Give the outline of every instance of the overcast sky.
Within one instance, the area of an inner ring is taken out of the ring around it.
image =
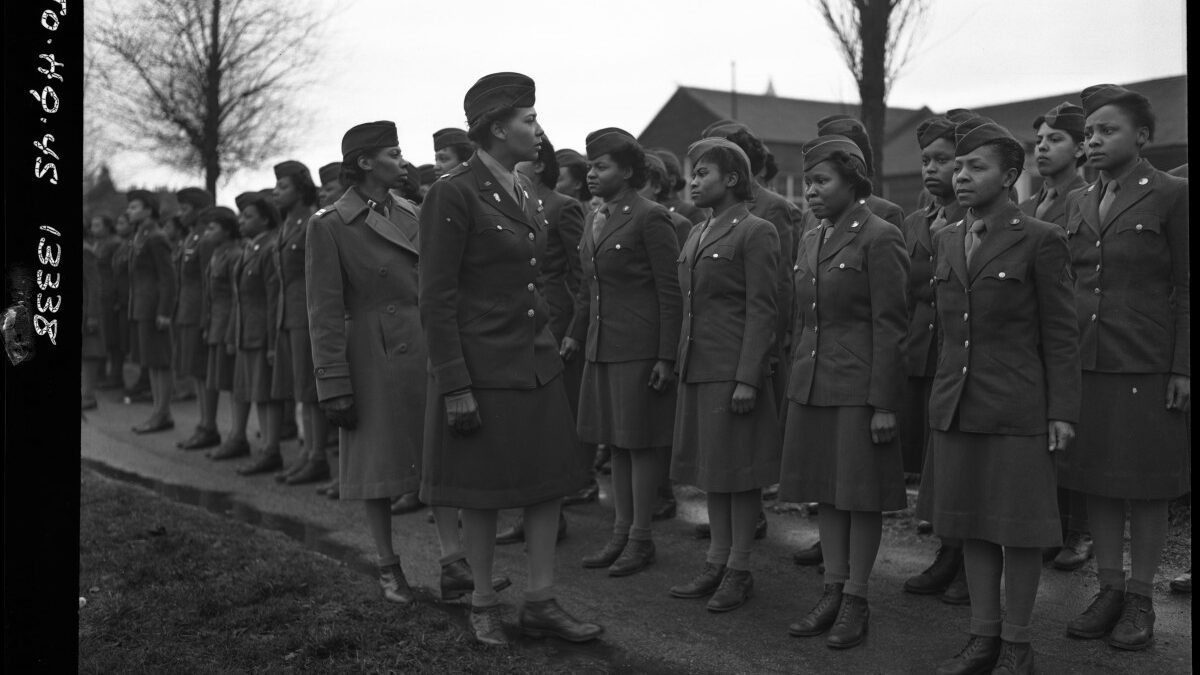
[[[555,146],[582,149],[588,131],[614,125],[638,135],[680,85],[728,90],[731,84],[731,60],[736,62],[737,91],[762,94],[771,81],[778,96],[857,103],[857,89],[825,25],[810,0],[528,0],[516,3],[475,0],[309,0],[330,18],[324,25],[323,56],[316,68],[321,85],[294,95],[312,124],[296,137],[295,149],[277,158],[303,160],[312,170],[339,157],[343,131],[360,122],[389,118],[398,124],[403,155],[414,164],[432,163],[432,132],[447,126],[466,126],[461,102],[468,87],[483,74],[513,69],[536,80],[538,116]],[[933,0],[923,39],[892,90],[888,104],[941,111],[1070,92],[1101,82],[1123,83],[1186,73],[1186,28],[1184,0]],[[133,153],[116,153],[109,162],[119,189],[132,183],[180,187],[203,183],[202,175],[176,171]],[[259,169],[241,171],[219,182],[219,202],[228,203],[241,191],[272,186],[271,162]],[[90,20],[100,8],[88,7]]]

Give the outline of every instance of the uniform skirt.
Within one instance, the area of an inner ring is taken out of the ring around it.
[[[177,377],[191,377],[203,380],[207,375],[207,346],[201,335],[201,328],[197,325],[182,325],[173,327],[176,348],[174,366]]]
[[[137,338],[138,362],[143,368],[164,369],[170,368],[172,364],[172,340],[170,331],[157,329],[154,318],[149,320],[137,320],[133,322]]]
[[[307,327],[284,329],[279,332],[276,339],[275,367],[272,374],[272,396],[278,400],[290,399],[305,403],[316,403],[317,399],[310,336]]]
[[[932,377],[907,377],[905,395],[897,412],[897,430],[901,445],[903,470],[908,473],[918,473],[922,471],[929,436],[928,407]]]
[[[1026,547],[1060,547],[1062,539],[1057,499],[1057,481],[1053,455],[1047,451],[1047,435],[1021,436],[931,430],[929,453],[922,476],[918,513],[933,523],[934,532],[943,537],[981,539],[1003,546]]]
[[[233,396],[235,400],[256,403],[265,403],[274,400],[271,395],[271,387],[272,369],[267,361],[265,349],[239,349],[236,353],[233,384]]]
[[[227,353],[225,344],[208,345],[208,351],[205,383],[206,389],[214,391],[232,391],[233,387],[236,356]]]
[[[1061,485],[1072,490],[1105,497],[1131,499],[1173,499],[1190,491],[1190,449],[1186,415],[1180,411],[1165,409],[1165,396],[1169,374],[1119,374],[1084,371],[1082,377],[1081,417],[1074,443],[1057,458]]]
[[[447,425],[444,400],[431,376],[427,397],[420,499],[431,505],[478,509],[516,508],[538,504],[576,492],[587,484],[588,476],[579,458],[577,438],[561,376],[530,390],[492,389],[473,389],[483,426],[468,436],[454,436]]]
[[[809,406],[792,401],[789,406],[788,423],[785,431],[780,481],[780,499],[795,502],[815,502],[829,504],[840,510],[889,511],[904,509],[907,505],[899,440],[881,444],[872,443],[869,424],[875,410],[867,406]]]
[[[650,376],[657,359],[645,359],[618,363],[600,363],[589,361],[584,365],[580,392],[577,430],[581,440],[588,443],[603,444],[629,449],[667,447],[671,445],[674,428],[676,404],[675,387],[669,387],[665,392],[656,392],[649,387]]]
[[[740,492],[765,487],[778,481],[781,439],[773,389],[769,381],[759,389],[755,407],[748,414],[735,414],[730,411],[731,398],[737,382],[681,383],[675,413],[675,425],[669,478],[677,482],[695,486],[707,492]]]

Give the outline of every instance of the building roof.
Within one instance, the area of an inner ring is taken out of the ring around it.
[[[1165,147],[1175,145],[1188,145],[1187,108],[1187,76],[1183,75],[1129,83],[1121,85],[1146,96],[1150,101],[1157,120],[1154,147]],[[1035,141],[1035,133],[1032,127],[1034,120],[1060,103],[1066,101],[1078,105],[1081,88],[1057,95],[988,106],[975,106],[971,108],[978,113],[991,118],[1006,128],[1021,141],[1031,144]]]

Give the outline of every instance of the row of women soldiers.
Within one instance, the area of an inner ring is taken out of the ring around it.
[[[926,205],[911,215],[873,194],[870,142],[858,119],[826,117],[804,148],[805,201],[796,205],[758,184],[770,154],[751,128],[730,119],[711,124],[689,149],[690,181],[669,152],[647,151],[625,130],[605,127],[588,135],[584,154],[552,148],[536,115],[534,81],[515,72],[481,77],[463,99],[469,130],[444,129],[433,136],[440,177],[418,206],[397,196],[406,172],[392,122],[363,123],[344,134],[334,202],[313,213],[298,163],[281,163],[273,197],[239,195],[239,214],[214,206],[198,219],[225,246],[236,229],[246,240],[228,273],[232,314],[221,338],[207,329],[209,388],[221,389],[221,362],[231,356],[236,431],[254,401],[267,429],[287,393],[340,429],[340,497],[363,500],[380,561],[380,583],[389,601],[413,602],[390,531],[389,502],[414,490],[433,510],[443,554],[443,596],[470,595],[475,638],[491,645],[510,640],[497,592],[510,582],[492,573],[498,509],[520,508],[530,574],[518,623],[523,634],[589,641],[604,629],[570,615],[555,602],[553,566],[562,499],[587,487],[588,443],[611,451],[615,513],[611,538],[582,564],[620,578],[655,564],[651,519],[664,476],[707,493],[709,549],[696,575],[668,589],[676,599],[706,599],[709,612],[737,610],[753,595],[751,552],[760,531],[762,490],[778,483],[781,499],[819,504],[820,543],[796,556],[799,563],[824,563],[824,592],[787,632],[845,650],[863,642],[869,626],[868,582],[881,540],[882,512],[905,508],[904,466],[921,467],[920,512],[943,542],[935,562],[904,588],[971,604],[970,641],[938,673],[1033,672],[1032,613],[1045,552],[1069,570],[1097,557],[1102,591],[1066,633],[1134,651],[1153,642],[1152,582],[1165,539],[1167,503],[1190,490],[1187,413],[1190,409],[1187,181],[1153,169],[1139,154],[1155,133],[1152,107],[1140,93],[1100,84],[1033,120],[1041,191],[1019,205],[1013,195],[1026,153],[1006,128],[964,109],[932,117],[917,128]],[[266,431],[266,446],[245,471],[278,470],[277,433]],[[1127,504],[1131,508],[1132,578],[1126,580],[1121,551]],[[293,325],[285,321],[289,277],[303,300]],[[139,203],[154,215],[150,196],[134,193],[128,215],[140,224]],[[1083,184],[1076,171],[1086,161],[1100,172],[1097,183]],[[676,200],[680,180],[688,184],[692,204]],[[292,363],[290,388],[273,371]],[[288,250],[305,262],[286,273]],[[247,306],[276,321],[245,317]]]

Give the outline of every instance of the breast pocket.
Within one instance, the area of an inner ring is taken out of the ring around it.
[[[1152,235],[1156,237],[1162,235],[1162,224],[1157,214],[1149,213],[1134,213],[1123,215],[1115,225],[1115,232],[1119,235]]]
[[[948,282],[951,277],[951,265],[947,262],[943,261],[938,264],[934,272],[933,278],[936,284],[940,284]]]
[[[736,247],[727,245],[715,245],[706,248],[701,255],[698,262],[705,261],[709,261],[713,263],[724,264],[732,263],[736,257]]]
[[[1024,263],[1007,263],[1003,261],[995,261],[989,265],[981,274],[981,278],[1009,284],[1023,283],[1027,276]]]
[[[861,251],[855,250],[844,250],[830,260],[827,264],[827,271],[833,273],[849,272],[854,273],[861,273],[863,270],[863,255]]]

